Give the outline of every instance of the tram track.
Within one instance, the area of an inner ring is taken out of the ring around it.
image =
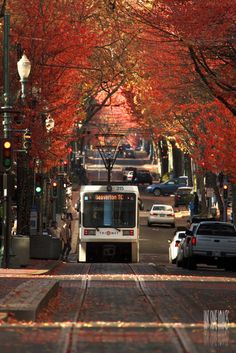
[[[76,322],[79,321],[80,314],[85,300],[88,289],[90,279],[89,278],[89,273],[91,269],[91,264],[89,264],[83,277],[81,281],[82,281],[80,289],[81,291],[80,300],[78,304],[77,309],[74,314],[74,316],[72,320],[72,324],[69,330],[67,344],[66,342],[64,353],[71,353],[73,350],[73,338],[75,334],[76,326]]]
[[[141,264],[94,263],[84,265],[81,271],[76,263],[61,267],[59,272],[55,273],[60,282],[64,298],[63,303],[71,301],[66,308],[60,307],[58,317],[66,339],[65,349],[59,353],[77,353],[87,347],[93,351],[95,345],[98,344],[104,347],[119,344],[123,341],[127,345],[127,349],[123,348],[119,352],[129,352],[129,345],[131,341],[137,344],[138,352],[147,344],[151,345],[150,352],[155,352],[158,346],[159,351],[166,352],[165,341],[169,348],[169,352],[186,353],[200,353],[205,352],[204,347],[197,344],[197,339],[202,341],[204,332],[203,313],[203,306],[197,304],[195,300],[191,300],[191,291],[200,287],[199,279],[193,286],[188,278],[178,278],[174,281],[171,275],[159,274],[158,268],[153,265]],[[180,285],[183,280],[187,289],[184,293]],[[63,316],[67,310],[73,310],[66,315],[66,321]],[[59,322],[52,320],[56,326]],[[189,310],[191,306],[193,310]]]
[[[186,331],[183,327],[181,329],[177,327],[170,327],[169,330],[170,335],[170,339],[172,340],[175,345],[178,352],[185,353],[198,353],[198,351],[188,335]],[[135,276],[135,280],[138,287],[143,294],[146,298],[153,310],[158,320],[160,320],[163,324],[170,322],[170,318],[173,313],[169,309],[167,305],[166,309],[166,314],[160,312],[160,310],[157,310],[156,306],[152,298],[148,293],[145,282],[140,279],[141,276],[138,274],[136,272],[133,265],[129,264],[128,265]],[[168,295],[173,299],[176,305],[176,297],[173,296],[173,293],[170,294],[168,290]],[[177,303],[180,305],[181,309],[185,311],[181,303]],[[167,294],[162,290],[163,294],[167,296]]]

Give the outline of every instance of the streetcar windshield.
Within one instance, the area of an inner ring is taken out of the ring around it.
[[[136,205],[136,195],[133,193],[107,193],[87,193],[83,195],[84,201],[83,224],[84,227],[115,227],[113,228],[135,227]]]

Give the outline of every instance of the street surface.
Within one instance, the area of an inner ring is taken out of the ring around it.
[[[41,275],[26,274],[7,278],[2,274],[0,278],[0,299],[10,293],[11,289],[26,281],[42,279],[58,281],[59,288],[46,307],[39,311],[36,322],[17,321],[12,316],[0,324],[0,352],[9,353],[15,352],[36,353],[40,352],[67,353],[117,353],[142,352],[153,353],[162,352],[175,353],[236,352],[236,282],[235,273],[205,266],[193,271],[180,268],[168,263],[168,240],[173,237],[174,230],[168,226],[147,227],[147,211],[153,203],[159,202],[173,205],[173,197],[156,197],[149,195],[141,188],[141,195],[145,208],[140,214],[141,233],[140,238],[140,263],[77,263],[75,253],[71,255],[70,263],[59,263],[51,272]],[[176,226],[186,225],[187,215],[186,209],[176,211]],[[76,191],[72,198],[78,198]],[[74,222],[74,232],[78,226]]]

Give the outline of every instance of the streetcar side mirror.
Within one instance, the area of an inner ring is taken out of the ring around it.
[[[139,206],[139,210],[143,211],[144,209],[144,205],[142,201],[140,201]]]

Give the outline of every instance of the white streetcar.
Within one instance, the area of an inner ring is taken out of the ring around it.
[[[137,186],[131,185],[103,185],[85,185],[81,187],[79,207],[80,217],[78,256],[78,262],[108,261],[115,262],[139,262],[139,191]]]

